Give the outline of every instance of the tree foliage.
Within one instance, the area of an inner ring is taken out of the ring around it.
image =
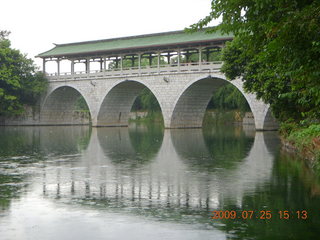
[[[239,77],[243,78],[245,90],[255,92],[259,98],[270,104],[276,117],[283,121],[290,118],[297,122],[303,119],[309,119],[318,122],[320,114],[320,1],[314,0],[212,0],[210,14],[199,22],[191,26],[192,29],[203,29],[214,19],[221,17],[223,22],[216,27],[208,27],[207,31],[214,31],[219,30],[225,33],[233,33],[235,37],[233,41],[227,44],[223,54],[224,65],[222,70],[230,80]]]
[[[18,50],[11,48],[11,44],[8,38],[9,32],[5,31],[0,31],[0,103],[0,115],[16,115],[22,113],[25,105],[35,105],[41,94],[46,90],[47,82],[43,74],[39,72],[31,59],[29,59]]]
[[[243,112],[246,112],[251,111],[247,101],[243,95],[237,88],[230,84],[226,84],[218,89],[214,92],[212,98],[209,103],[208,108],[212,109],[227,110],[239,110]]]
[[[132,107],[132,110],[135,111],[141,110],[151,112],[155,112],[159,111],[160,113],[161,109],[160,106],[156,98],[152,92],[147,88],[144,88],[141,92],[137,97]]]

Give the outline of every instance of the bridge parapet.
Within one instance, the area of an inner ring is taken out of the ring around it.
[[[169,64],[155,66],[145,66],[125,68],[121,69],[101,70],[81,71],[73,72],[66,72],[51,74],[47,74],[49,81],[70,80],[78,80],[92,78],[109,78],[128,76],[140,76],[144,75],[167,74],[179,73],[196,72],[206,72],[219,71],[223,63],[224,62],[218,61],[212,62],[202,62],[199,64],[198,62],[194,63]]]

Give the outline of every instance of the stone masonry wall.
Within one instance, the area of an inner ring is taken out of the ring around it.
[[[76,76],[68,80],[63,79],[59,80],[50,81],[48,92],[41,105],[40,124],[56,125],[69,124],[82,124],[73,115],[73,107],[75,99],[82,95],[87,102],[90,112],[93,126],[124,126],[128,124],[129,113],[134,100],[137,95],[142,88],[146,87],[150,89],[158,100],[163,114],[165,128],[193,127],[201,127],[202,119],[208,102],[214,90],[216,89],[227,81],[224,75],[218,71],[206,72],[201,72],[176,73],[108,77],[89,75],[84,78],[76,78]],[[242,82],[239,78],[230,82],[234,85],[244,94],[252,110],[254,117],[256,129],[262,130],[265,129],[265,121],[267,115],[268,123],[272,123],[272,118],[269,114],[269,106],[255,98],[255,95],[245,93],[242,88]]]

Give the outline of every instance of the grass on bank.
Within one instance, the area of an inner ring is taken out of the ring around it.
[[[283,138],[283,140],[295,148],[298,154],[302,156],[311,160],[312,166],[319,174],[320,172],[320,123],[315,123],[308,125],[287,122],[281,124],[280,133]]]
[[[152,110],[150,113],[149,111],[145,117],[137,117],[134,119],[129,119],[129,122],[148,123],[150,123],[154,122],[159,123],[163,123],[163,117],[161,112],[157,111],[153,112]]]

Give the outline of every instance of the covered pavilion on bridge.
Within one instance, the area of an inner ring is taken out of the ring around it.
[[[220,50],[224,46],[226,41],[231,41],[233,37],[230,35],[223,35],[219,32],[211,33],[207,33],[203,31],[192,33],[187,33],[183,31],[168,32],[135,36],[108,39],[64,44],[55,44],[54,48],[36,56],[43,59],[43,71],[47,73],[47,64],[52,61],[55,65],[50,64],[50,72],[49,76],[65,76],[97,73],[98,72],[113,75],[123,75],[129,72],[133,74],[154,73],[160,73],[162,69],[170,67],[176,71],[199,70],[213,63],[219,62],[220,58]]]

